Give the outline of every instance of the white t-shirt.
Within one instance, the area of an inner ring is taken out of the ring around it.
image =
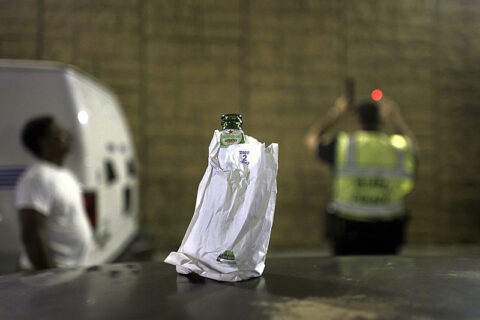
[[[69,170],[46,162],[39,162],[28,169],[17,184],[16,193],[16,209],[33,209],[47,216],[45,228],[46,236],[53,259],[58,267],[68,267],[88,265],[93,245],[93,233],[89,223],[83,206],[80,186]],[[32,267],[24,248],[22,247],[20,262],[21,268],[28,268]]]

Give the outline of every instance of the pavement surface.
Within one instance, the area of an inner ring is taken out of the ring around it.
[[[286,257],[268,258],[263,276],[258,278],[236,283],[225,283],[199,277],[191,279],[176,274],[174,267],[160,262],[108,264],[89,268],[57,269],[41,272],[0,276],[0,319],[211,319],[370,319],[480,319],[480,258],[472,256],[429,256],[419,257],[397,256],[354,256],[350,257]]]

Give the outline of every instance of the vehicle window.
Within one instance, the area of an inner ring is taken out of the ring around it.
[[[127,168],[127,172],[129,176],[133,177],[136,176],[136,168],[134,160],[128,160],[126,164]]]
[[[124,192],[124,211],[125,213],[129,213],[131,208],[131,191],[129,187],[125,187]]]
[[[114,161],[106,159],[108,160],[105,160],[105,170],[106,182],[108,183],[112,183],[116,181],[117,175],[114,166],[113,162]]]

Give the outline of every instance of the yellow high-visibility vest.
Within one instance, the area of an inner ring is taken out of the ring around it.
[[[408,137],[400,135],[389,135],[384,133],[371,131],[359,131],[349,134],[343,132],[338,135],[336,148],[332,206],[339,215],[347,218],[359,220],[390,220],[400,216],[405,212],[403,197],[413,188],[414,182],[415,159],[411,141]]]

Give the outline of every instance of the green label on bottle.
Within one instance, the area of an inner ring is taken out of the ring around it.
[[[242,130],[228,129],[222,131],[220,138],[220,143],[223,148],[227,147],[234,144],[240,144],[245,142],[245,140],[244,135]]]

